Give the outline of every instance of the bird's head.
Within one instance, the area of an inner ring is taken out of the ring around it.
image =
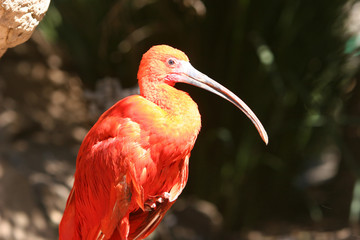
[[[184,69],[183,65],[190,62],[185,53],[179,50],[166,45],[157,45],[149,49],[143,56],[139,66],[138,77],[140,86],[149,82],[154,83],[166,82],[167,84],[172,85],[176,84],[176,79]],[[176,78],[171,78],[172,75]],[[144,83],[141,81],[147,81]]]
[[[186,54],[179,50],[166,45],[157,45],[149,49],[143,56],[139,67],[138,76],[140,92],[144,86],[154,85],[161,83],[165,83],[172,86],[179,82],[193,85],[204,89],[218,95],[223,98],[229,101],[239,108],[253,123],[257,129],[261,137],[266,144],[268,143],[268,136],[263,126],[251,109],[239,98],[229,90],[223,86],[197,70],[191,65]]]

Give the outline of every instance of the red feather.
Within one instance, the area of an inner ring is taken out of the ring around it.
[[[68,199],[63,217],[59,227],[60,239],[65,240],[73,239],[77,240],[84,239],[142,239],[148,236],[156,227],[182,191],[187,182],[189,157],[201,126],[200,116],[196,103],[190,98],[188,94],[173,87],[176,82],[183,82],[192,84],[218,94],[235,104],[252,120],[266,143],[268,138],[263,127],[255,115],[243,102],[227,89],[199,72],[191,66],[187,57],[183,52],[165,45],[153,47],[144,55],[140,64],[138,75],[140,95],[127,97],[117,103],[102,115],[86,136],[78,152],[74,184]]]
[[[184,122],[176,124],[180,119],[175,116],[170,116],[162,108],[140,96],[131,96],[119,102],[103,114],[84,139],[78,154],[74,186],[68,200],[60,228],[60,239],[142,239],[151,233],[160,222],[166,212],[174,202],[185,186],[188,174],[188,159],[200,127],[200,115],[196,115],[185,121],[192,125],[198,126],[194,129],[179,130],[175,125],[184,125]],[[179,97],[184,103],[191,99],[185,94],[180,92]],[[193,102],[186,107],[195,109],[197,105]],[[174,134],[168,136],[169,131]],[[155,204],[152,209],[151,204]]]

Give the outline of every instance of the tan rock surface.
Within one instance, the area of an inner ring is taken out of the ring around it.
[[[0,0],[0,57],[5,53],[6,49],[13,47],[22,43],[28,40],[39,23],[45,14],[50,4],[50,0]]]

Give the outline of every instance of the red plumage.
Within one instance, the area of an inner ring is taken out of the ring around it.
[[[86,136],[80,148],[77,159],[74,185],[69,196],[59,230],[60,239],[142,239],[148,236],[156,227],[182,191],[186,184],[188,176],[188,164],[190,155],[201,126],[200,116],[196,103],[184,92],[172,87],[177,82],[186,82],[191,75],[188,71],[190,67],[187,56],[180,51],[164,45],[153,47],[144,55],[140,65],[138,75],[140,90],[140,95],[130,96],[118,102],[102,115]]]

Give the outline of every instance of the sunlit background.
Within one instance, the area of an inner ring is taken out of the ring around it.
[[[189,93],[198,104],[202,116],[203,126],[190,160],[190,171],[188,184],[180,198],[157,230],[149,239],[171,240],[236,239],[358,239],[360,211],[360,88],[358,84],[360,61],[360,1],[326,0],[248,0],[228,1],[194,0],[53,0],[47,13],[37,30],[29,41],[8,51],[0,60],[0,239],[57,239],[57,229],[72,184],[77,152],[83,138],[100,114],[121,98],[138,92],[136,74],[142,54],[155,44],[167,44],[182,50],[188,55],[193,66],[230,89],[244,100],[254,111],[267,129],[270,140],[268,147],[264,145],[250,121],[233,105],[207,91],[184,85],[177,86]]]

